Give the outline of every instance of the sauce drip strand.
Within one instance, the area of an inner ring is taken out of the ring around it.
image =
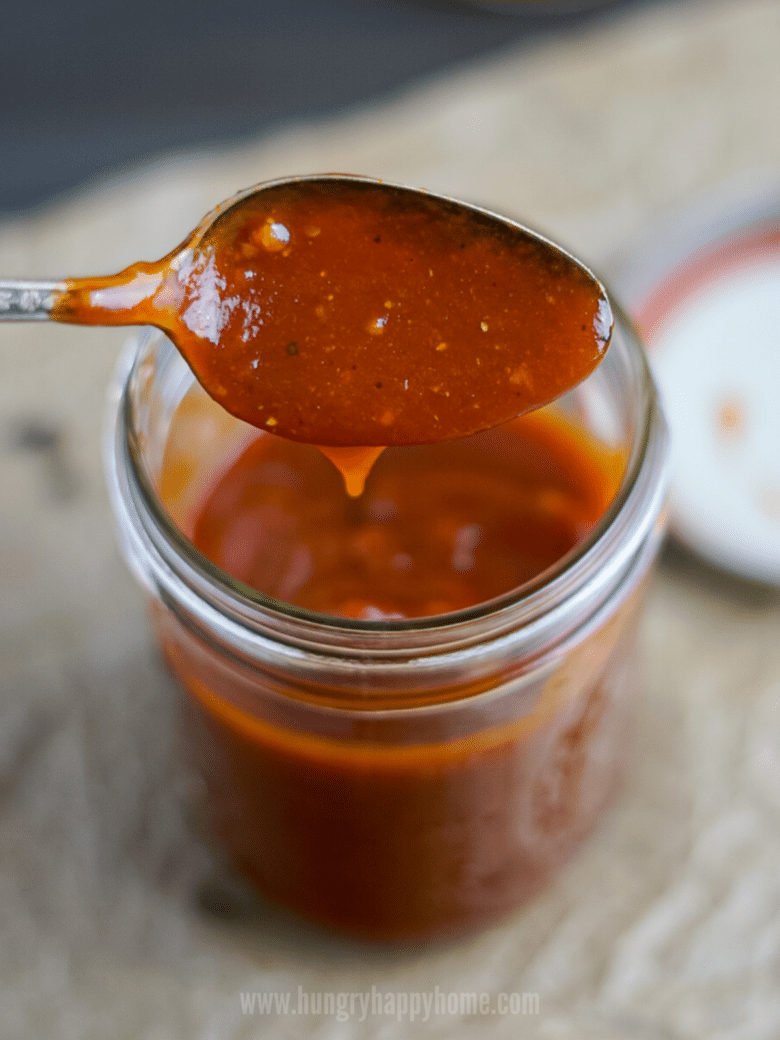
[[[556,398],[586,377],[600,361],[611,335],[612,316],[602,287],[584,267],[536,235],[490,214],[441,197],[355,177],[335,176],[280,182],[249,192],[209,215],[184,244],[157,263],[136,263],[116,276],[67,281],[50,314],[55,320],[85,324],[153,324],[168,333],[208,393],[234,416],[275,435],[320,447],[343,473],[350,493],[357,495],[372,464],[384,446],[425,444],[463,437],[500,424]]]

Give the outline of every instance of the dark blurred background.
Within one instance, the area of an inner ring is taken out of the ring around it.
[[[313,117],[367,99],[473,56],[543,37],[638,4],[643,0],[540,0],[535,4],[496,2],[479,5],[451,0],[194,0],[15,0],[6,0],[2,17],[3,56],[0,65],[0,213],[37,205],[90,177],[161,152],[237,139],[300,116]]]

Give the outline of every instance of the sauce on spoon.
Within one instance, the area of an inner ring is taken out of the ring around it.
[[[611,335],[612,317],[604,290],[590,272],[545,239],[482,210],[426,193],[356,177],[332,176],[276,182],[241,195],[209,215],[184,244],[157,263],[137,263],[115,276],[67,281],[50,314],[57,321],[85,324],[153,324],[170,336],[207,392],[233,415],[273,434],[319,446],[344,474],[349,493],[359,494],[371,465],[385,446],[430,443],[462,437],[500,424],[556,398],[586,377],[600,361]]]

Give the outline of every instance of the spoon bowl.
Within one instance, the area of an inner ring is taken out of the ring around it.
[[[612,316],[604,287],[583,264],[544,237],[486,209],[421,190],[354,175],[334,174],[279,179],[242,191],[211,211],[179,247],[156,263],[137,262],[116,275],[51,283],[0,283],[0,317],[47,317],[57,321],[93,325],[152,324],[167,332],[209,394],[235,416],[272,433],[332,449],[425,443],[465,436],[502,423],[554,399],[581,381],[600,361],[611,337]]]

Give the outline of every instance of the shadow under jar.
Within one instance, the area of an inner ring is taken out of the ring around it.
[[[125,559],[151,595],[153,620],[162,650],[182,689],[186,752],[204,780],[214,834],[240,870],[271,898],[320,923],[369,939],[418,940],[481,927],[529,900],[589,834],[619,775],[637,679],[633,651],[644,586],[662,534],[667,432],[640,344],[619,315],[612,345],[594,375],[548,410],[588,438],[615,462],[614,494],[591,529],[562,557],[521,585],[474,606],[451,613],[407,619],[356,620],[311,612],[255,591],[214,564],[191,541],[195,518],[213,487],[259,433],[231,417],[206,397],[167,338],[148,329],[127,346],[112,387],[107,446],[109,486]]]

